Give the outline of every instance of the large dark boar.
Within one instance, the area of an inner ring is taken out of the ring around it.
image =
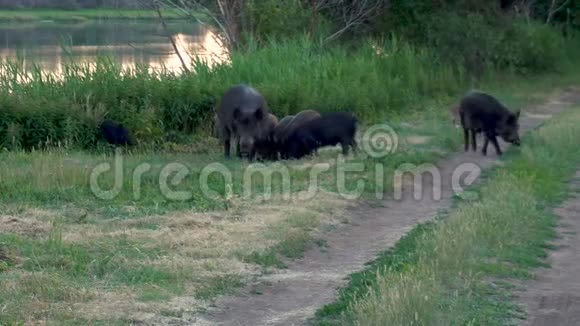
[[[121,124],[119,124],[111,120],[107,119],[100,124],[100,128],[101,133],[107,142],[113,145],[128,145],[132,146],[136,144],[131,134],[128,129]]]
[[[344,112],[335,112],[333,113],[325,113],[319,119],[315,119],[303,125],[294,131],[288,138],[283,146],[288,156],[288,157],[298,159],[311,154],[321,147],[341,144],[343,155],[348,155],[349,147],[356,151],[357,147],[355,137],[357,126],[357,120],[355,116],[350,113]]]
[[[243,84],[239,84],[226,91],[222,98],[217,111],[218,123],[218,128],[224,148],[224,154],[226,158],[230,158],[230,150],[231,138],[235,138],[238,157],[246,156],[250,159],[253,159],[255,154],[254,144],[263,135],[269,134],[271,130],[266,130],[270,124],[268,119],[269,109],[265,98],[254,88]]]
[[[459,112],[461,124],[464,130],[465,150],[469,150],[469,132],[471,132],[472,149],[476,151],[477,147],[476,138],[476,134],[480,132],[484,133],[485,139],[482,151],[483,156],[487,154],[487,147],[490,141],[491,141],[498,155],[502,155],[502,152],[497,141],[496,136],[501,136],[504,140],[517,146],[520,146],[519,127],[518,121],[520,114],[519,109],[516,113],[511,112],[502,104],[492,96],[483,92],[471,91],[461,99],[459,107]]]

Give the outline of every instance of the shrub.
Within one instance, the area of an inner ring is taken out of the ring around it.
[[[513,67],[521,72],[532,72],[553,71],[558,67],[559,61],[565,59],[565,46],[564,38],[555,30],[545,25],[537,23],[526,23],[519,21],[514,24],[504,34],[494,52],[493,61],[497,68]]]

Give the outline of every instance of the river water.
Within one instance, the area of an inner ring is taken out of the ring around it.
[[[145,65],[152,70],[165,69],[180,73],[182,66],[182,61],[174,49],[168,35],[173,38],[185,64],[190,68],[194,56],[211,64],[227,61],[227,53],[212,32],[195,23],[183,22],[168,22],[167,31],[161,24],[154,22],[122,21],[95,21],[78,24],[71,24],[48,22],[29,24],[20,23],[0,24],[0,58],[4,61],[19,61],[26,70],[31,70],[35,65],[45,73],[52,73],[56,76],[61,75],[66,64],[71,62],[83,64],[95,63],[99,56],[108,56],[117,62],[125,69],[133,68],[137,65]]]

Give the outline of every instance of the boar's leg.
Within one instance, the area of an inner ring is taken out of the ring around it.
[[[236,145],[237,157],[240,158],[242,157],[240,147],[240,137],[236,137]]]
[[[254,161],[256,157],[256,152],[253,148],[250,152],[248,157],[249,161]]]
[[[226,158],[230,158],[230,152],[231,142],[230,138],[228,138],[224,140],[224,154]]]
[[[487,133],[486,132],[485,137],[484,144],[482,149],[482,153],[484,156],[487,155],[487,149],[489,142],[489,137]]]
[[[354,136],[351,140],[350,145],[354,153],[356,153],[358,150],[357,144],[355,139]]]
[[[464,135],[465,151],[468,151],[469,149],[469,130],[466,128],[464,128]]]
[[[494,132],[492,131],[487,131],[485,132],[486,136],[485,143],[484,147],[482,151],[483,155],[486,155],[487,153],[487,146],[489,142],[490,141],[491,141],[496,151],[497,155],[502,155],[502,152],[497,141],[497,138]]]
[[[472,129],[471,130],[472,146],[472,150],[475,152],[477,149],[477,145],[476,138],[477,134],[476,130]]]
[[[231,134],[226,128],[222,129],[222,135],[221,135],[224,148],[224,154],[225,158],[230,158],[230,154],[231,138]]]
[[[341,145],[343,154],[345,156],[347,156],[349,151],[349,145],[350,143],[346,141],[341,141]],[[316,152],[316,149],[315,150]]]
[[[496,135],[492,132],[492,136],[491,141],[494,146],[497,155],[502,155],[502,152],[499,146]]]

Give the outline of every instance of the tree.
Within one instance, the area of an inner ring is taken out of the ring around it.
[[[327,12],[336,28],[334,32],[325,39],[326,43],[338,38],[345,33],[363,25],[378,16],[382,14],[389,4],[389,0],[309,0],[311,9],[313,10],[312,15],[318,15],[318,11]]]
[[[570,4],[570,0],[551,0],[551,3],[546,20],[547,25],[548,24],[552,22],[554,15],[564,9]]]

